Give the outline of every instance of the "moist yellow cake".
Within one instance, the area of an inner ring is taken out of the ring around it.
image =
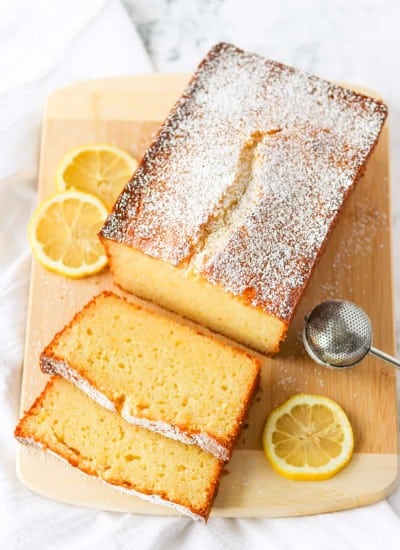
[[[96,297],[57,335],[41,354],[40,361],[43,372],[62,375],[77,385],[100,404],[121,414],[125,420],[187,443],[195,444],[223,460],[228,460],[239,433],[252,396],[256,388],[260,370],[260,362],[243,351],[229,346],[165,317],[133,304],[109,292],[105,292]]]
[[[149,430],[128,424],[119,416],[100,406],[73,385],[59,377],[52,377],[45,389],[19,423],[15,431],[16,438],[23,444],[38,446],[54,453],[89,476],[97,478],[113,487],[157,504],[167,505],[194,519],[207,519],[218,485],[223,463],[194,445],[187,445],[164,437]]]
[[[285,336],[290,320],[345,201],[363,170],[376,143],[388,110],[382,102],[325,81],[319,78],[226,44],[218,44],[209,52],[161,128],[157,137],[145,154],[138,169],[118,199],[100,234],[108,255],[116,283],[126,290],[153,301],[263,352],[274,353]]]

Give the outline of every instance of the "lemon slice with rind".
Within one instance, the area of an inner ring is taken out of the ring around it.
[[[96,196],[111,210],[118,196],[137,168],[137,160],[125,151],[115,146],[103,144],[81,146],[74,149],[65,155],[57,169],[56,178],[57,190],[62,191],[73,189],[82,191]]]
[[[352,456],[354,444],[353,430],[348,418],[342,408],[334,401],[324,396],[303,394],[298,394],[291,397],[281,405],[272,411],[267,419],[262,436],[264,451],[272,466],[277,472],[288,479],[297,480],[324,480],[333,476],[348,464]]]
[[[41,265],[50,270],[67,277],[79,278],[94,274],[103,269],[107,263],[107,258],[103,247],[97,235],[103,224],[108,214],[107,208],[97,197],[77,191],[69,191],[54,195],[40,204],[34,212],[29,225],[28,234],[34,257],[38,260]]]

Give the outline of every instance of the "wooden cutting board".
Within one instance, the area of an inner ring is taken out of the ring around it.
[[[299,307],[282,352],[273,359],[263,357],[262,381],[238,446],[224,472],[212,516],[251,517],[303,515],[344,509],[371,503],[387,496],[395,487],[398,466],[397,413],[395,374],[393,369],[370,357],[354,369],[338,372],[317,366],[305,356],[300,337],[303,316],[319,302],[333,297],[353,300],[369,313],[374,329],[374,345],[389,353],[394,353],[394,327],[393,323],[388,162],[388,136],[385,128],[364,176],[347,204]],[[57,165],[65,153],[75,146],[87,143],[112,143],[126,149],[136,157],[140,157],[188,80],[188,75],[151,75],[84,82],[56,91],[49,99],[43,123],[39,184],[39,200],[55,191],[54,177]],[[296,482],[285,480],[272,471],[261,450],[260,436],[268,411],[296,392],[324,394],[339,402],[348,413],[355,432],[355,455],[350,465],[334,478],[323,482]],[[28,407],[43,387],[47,377],[39,371],[38,360],[41,350],[83,304],[103,288],[114,289],[109,272],[76,282],[47,272],[33,261],[22,387],[21,411]],[[174,514],[169,510],[118,492],[82,475],[79,471],[40,451],[19,446],[17,469],[19,479],[32,490],[53,499],[94,508],[150,514]],[[130,295],[132,301],[143,302]]]

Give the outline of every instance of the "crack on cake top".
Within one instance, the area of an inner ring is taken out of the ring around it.
[[[345,198],[354,184],[380,133],[387,111],[382,102],[332,84],[319,78],[225,44],[219,44],[210,51],[161,128],[158,136],[146,153],[136,173],[119,198],[101,233],[103,237],[121,242],[177,266],[187,266],[210,281],[285,320],[289,319]],[[238,179],[238,160],[249,137],[258,133],[261,137],[255,148],[257,152],[250,182]],[[201,249],[211,243],[207,254]]]

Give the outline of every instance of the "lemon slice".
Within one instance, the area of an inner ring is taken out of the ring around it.
[[[56,176],[56,184],[59,191],[74,189],[92,194],[100,198],[107,208],[111,210],[118,196],[137,168],[137,160],[126,152],[114,146],[101,144],[78,147],[66,154],[59,165]]]
[[[108,211],[99,199],[91,195],[77,191],[69,191],[52,196],[37,207],[31,219],[28,230],[29,239],[34,256],[45,268],[67,277],[78,278],[93,274],[103,269],[107,262],[107,257],[97,235],[107,217]]]
[[[293,396],[281,405],[272,411],[267,419],[263,433],[263,445],[265,453],[274,469],[284,477],[294,480],[322,480],[330,478],[338,472],[350,461],[353,451],[354,441],[352,427],[344,411],[336,402],[326,397],[315,395],[299,394]]]

